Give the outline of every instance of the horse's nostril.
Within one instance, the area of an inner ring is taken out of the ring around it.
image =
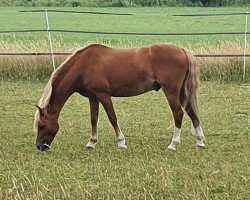
[[[49,147],[51,146],[46,143],[41,144],[41,143],[37,145],[36,144],[37,150],[41,151],[45,151],[50,150],[51,147]]]
[[[42,151],[46,151],[50,150],[50,146],[49,145],[45,143],[45,144],[42,145],[41,149]]]

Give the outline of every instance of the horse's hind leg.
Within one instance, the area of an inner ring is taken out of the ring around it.
[[[99,102],[100,101],[104,108],[113,127],[115,131],[118,142],[118,148],[121,149],[125,149],[127,148],[125,144],[125,138],[122,132],[121,131],[117,121],[117,118],[114,109],[111,99],[111,97],[106,95],[102,95],[98,96],[98,98]]]
[[[98,136],[97,131],[98,114],[99,112],[99,100],[98,102],[97,98],[94,97],[89,99],[90,105],[91,124],[91,127],[92,131],[91,129],[90,139],[86,146],[86,148],[90,149],[94,147],[97,141]]]
[[[168,92],[164,87],[163,90],[166,96],[173,114],[175,124],[174,131],[171,143],[170,144],[168,147],[168,149],[172,150],[176,150],[176,145],[178,145],[180,143],[181,127],[183,116],[184,115],[179,98],[179,92],[177,91],[172,92]]]
[[[198,118],[193,109],[190,103],[191,102],[187,102],[187,106],[186,104],[185,110],[192,121],[193,126],[195,130],[197,140],[196,142],[196,146],[199,147],[204,148],[205,146],[204,141],[205,139],[203,131],[201,127],[199,118]]]

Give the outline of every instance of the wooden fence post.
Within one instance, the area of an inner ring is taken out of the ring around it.
[[[52,62],[53,70],[55,70],[55,66],[54,55],[53,51],[52,40],[50,31],[50,27],[49,23],[48,12],[46,8],[45,10],[46,19],[47,27],[48,38],[49,40],[50,50]]]

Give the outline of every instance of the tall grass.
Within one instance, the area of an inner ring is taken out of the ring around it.
[[[42,81],[47,80],[53,69],[50,56],[0,56],[0,72],[2,80],[35,80]],[[217,81],[225,83],[237,83],[248,82],[250,81],[249,74],[250,63],[248,58],[247,60],[246,73],[246,77],[243,81],[243,58],[227,58],[223,57],[221,58],[198,58],[198,63],[201,69],[201,76],[202,80],[211,81]],[[224,40],[217,44],[207,42],[207,43],[202,42],[194,45],[189,44],[184,48],[190,49],[195,54],[242,54],[243,50],[242,44],[240,40],[232,41],[226,41]],[[9,43],[4,41],[0,42],[0,52],[48,52],[48,48],[47,41],[42,40],[38,42],[26,43],[15,42]],[[73,52],[80,47],[78,43],[64,44],[63,46],[61,42],[55,42],[53,47],[56,52]],[[126,42],[122,42],[113,44],[112,41],[106,40],[100,40],[99,43],[100,43],[117,48],[131,48],[140,46],[140,44]],[[55,56],[56,66],[59,66],[67,56]],[[91,42],[86,42],[85,45],[87,45]]]
[[[243,78],[243,57],[219,57],[215,58],[197,58],[201,69],[201,76],[202,80],[209,81],[219,81],[225,83],[241,83],[250,81],[249,73],[250,73],[250,62],[249,57],[246,63],[245,78]],[[242,43],[240,40],[231,41],[229,40],[224,40],[219,43],[215,45],[210,42],[203,43],[203,42],[195,46],[189,45],[188,48],[194,50],[192,51],[201,54],[215,54],[213,55],[220,54],[243,54],[244,51]]]

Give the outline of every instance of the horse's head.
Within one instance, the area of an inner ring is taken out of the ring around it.
[[[35,132],[37,133],[36,142],[36,146],[38,150],[43,151],[50,150],[51,147],[50,146],[55,136],[59,129],[59,126],[57,120],[53,115],[48,112],[48,107],[47,107],[43,109],[38,106],[35,107],[37,107],[39,112],[36,113],[35,122]]]

